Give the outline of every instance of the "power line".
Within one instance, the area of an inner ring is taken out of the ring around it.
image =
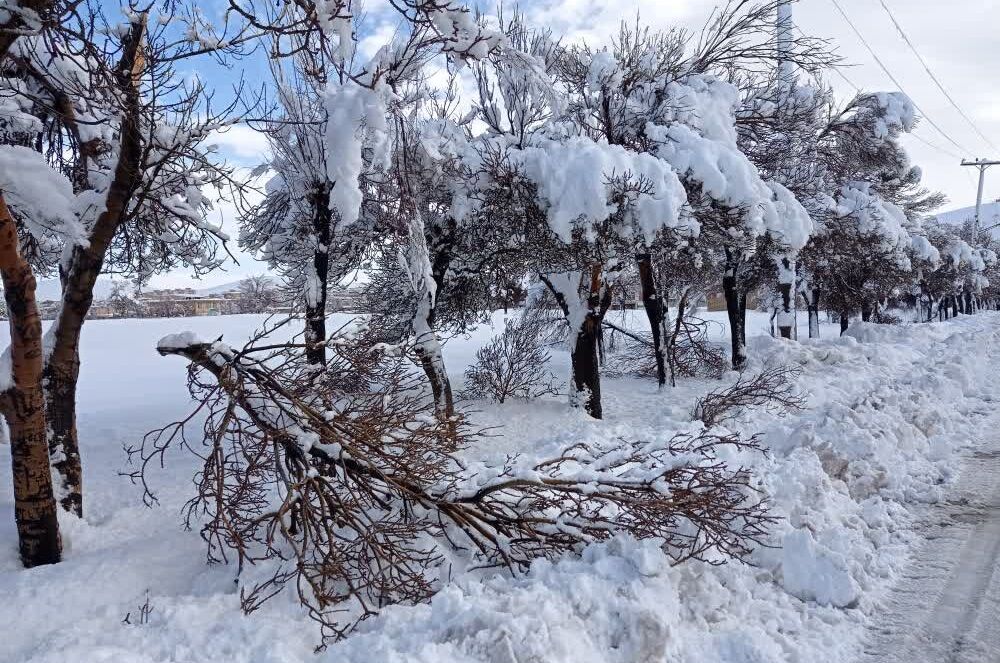
[[[980,129],[970,117],[966,114],[949,93],[938,78],[932,71],[913,43],[894,16],[892,12],[883,0],[878,1],[883,8],[898,31],[901,37],[913,52],[927,73],[950,103],[955,109],[985,142],[995,150],[1000,151]]]
[[[882,70],[898,88],[902,92],[908,96],[915,109],[947,140],[957,148],[960,152],[971,153],[967,149],[963,147],[952,138],[925,112],[917,104],[912,96],[907,94],[901,83],[898,80],[890,71],[858,29],[849,17],[837,0],[830,0],[844,19],[865,47]]]
[[[907,132],[907,136],[911,137],[931,148],[947,156],[957,159],[963,158],[955,153],[925,139],[915,132]],[[862,93],[863,89],[847,76],[839,66],[835,66],[831,68],[851,87],[858,93]],[[804,38],[809,36],[796,25],[795,28]],[[962,171],[969,177],[971,182],[971,175],[966,171]]]
[[[921,137],[913,132],[911,132],[906,135],[914,138],[929,147],[947,156],[957,159],[963,158],[949,150],[943,148]]]

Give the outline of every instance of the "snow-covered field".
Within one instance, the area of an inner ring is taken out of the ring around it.
[[[290,596],[277,598],[249,617],[240,612],[234,568],[206,565],[200,536],[182,528],[180,508],[192,493],[193,457],[178,449],[153,476],[162,504],[150,510],[141,505],[140,492],[118,473],[127,468],[123,445],[188,412],[184,361],[157,356],[154,343],[164,334],[188,329],[237,344],[263,320],[257,316],[88,322],[84,330],[79,422],[84,453],[86,522],[64,520],[65,562],[26,571],[17,562],[9,479],[0,483],[0,662],[261,663],[317,662],[566,663],[852,661],[917,538],[908,529],[921,505],[939,500],[954,481],[962,450],[995,436],[999,422],[991,404],[1000,399],[1000,314],[985,313],[940,324],[888,327],[857,324],[846,338],[837,338],[834,325],[823,325],[821,341],[784,342],[765,336],[767,316],[750,315],[750,366],[795,365],[803,369],[797,386],[810,400],[802,413],[748,412],[736,425],[743,432],[759,431],[770,453],[737,459],[752,465],[781,520],[773,529],[772,548],[759,549],[750,563],[670,565],[656,546],[621,539],[588,548],[582,558],[536,564],[526,578],[457,576],[428,605],[392,607],[362,625],[355,635],[314,655],[319,633]],[[690,381],[663,391],[639,379],[618,379],[605,382],[605,421],[590,420],[558,398],[493,406],[475,402],[475,422],[500,428],[470,452],[490,456],[511,452],[540,453],[580,440],[660,436],[689,426],[693,401],[720,382]],[[486,326],[469,338],[454,339],[445,347],[449,370],[456,381],[492,330]],[[567,373],[565,353],[553,353],[553,373]],[[9,476],[9,457],[0,453],[0,474]],[[138,615],[146,602],[152,610],[146,621]]]

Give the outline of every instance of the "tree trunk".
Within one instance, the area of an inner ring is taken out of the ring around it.
[[[727,306],[727,313],[731,331],[732,365],[734,370],[741,370],[745,364],[746,358],[745,314],[746,306],[746,293],[740,288],[734,273],[728,271],[723,280],[723,288]]]
[[[418,308],[413,323],[416,341],[415,346],[417,355],[430,384],[437,412],[442,416],[451,418],[454,414],[454,400],[453,393],[440,345],[435,330],[436,309],[429,293],[425,293],[421,296],[426,300],[430,300],[426,305]]]
[[[582,402],[588,414],[596,419],[603,418],[598,352],[600,323],[600,318],[593,312],[589,312],[577,334],[575,345],[571,353],[572,370],[576,402]]]
[[[676,387],[676,345],[682,328],[687,306],[688,297],[690,290],[685,288],[678,299],[676,316],[674,326],[673,333],[669,335],[666,345],[665,351],[670,369],[671,386]]]
[[[950,298],[951,302],[952,312],[952,317],[956,317],[959,313],[958,297],[954,295]]]
[[[557,287],[552,279],[543,274],[539,275],[556,300],[570,326],[570,332],[573,336],[570,346],[571,358],[571,372],[570,401],[573,406],[583,405],[589,415],[600,420],[603,416],[601,394],[599,352],[600,332],[604,316],[612,301],[611,288],[601,286],[602,265],[591,265],[589,288],[586,303],[587,313],[576,329],[572,327],[571,311],[575,308],[570,306],[567,296],[579,297],[580,281],[564,290]]]
[[[9,431],[12,464],[15,517],[22,563],[27,567],[60,562],[61,545],[46,435],[45,401],[42,386],[43,351],[41,322],[35,297],[36,281],[30,266],[20,254],[16,226],[3,198],[0,194],[0,267],[8,313],[10,333],[10,386],[3,394],[2,404]]]
[[[873,308],[870,304],[864,303],[861,308],[861,318],[863,322],[870,322],[872,317],[873,312]]]
[[[819,288],[811,288],[808,292],[807,306],[808,316],[809,338],[820,338],[819,306],[821,292]]]
[[[314,204],[313,233],[316,243],[313,255],[312,273],[306,286],[305,307],[305,331],[304,338],[306,345],[305,355],[309,364],[320,366],[326,364],[326,312],[330,258],[329,251],[332,217],[329,203],[330,183],[319,183],[314,194]]]
[[[664,386],[666,382],[666,368],[664,342],[664,328],[666,317],[666,311],[662,300],[657,291],[650,254],[646,253],[637,257],[641,294],[644,307],[650,326],[652,337],[657,376],[657,382],[660,387]]]
[[[846,332],[849,327],[849,313],[846,311],[841,311],[839,315],[840,321],[840,334],[841,336]]]
[[[52,348],[44,369],[45,398],[48,417],[48,442],[53,465],[61,478],[60,503],[66,510],[82,517],[82,467],[76,423],[76,394],[80,367],[79,344],[83,325],[93,301],[93,290],[104,264],[106,253],[118,229],[125,220],[128,203],[141,183],[142,136],[139,124],[139,97],[136,85],[137,75],[143,65],[140,49],[145,34],[145,13],[141,22],[134,24],[125,44],[116,72],[116,82],[125,95],[125,111],[122,116],[118,161],[105,197],[105,207],[94,222],[86,245],[78,244],[72,247],[67,269],[61,273],[63,289],[60,311],[50,331]]]
[[[428,378],[438,415],[451,418],[454,414],[454,399],[449,377],[445,366],[441,345],[436,332],[436,308],[439,283],[443,283],[447,263],[436,276],[435,266],[431,259],[427,241],[425,224],[419,212],[415,211],[408,221],[405,256],[408,267],[411,290],[416,300],[416,306],[411,319],[411,325],[414,336],[414,349]]]
[[[965,292],[965,313],[971,316],[974,312],[974,300],[972,292]]]
[[[777,326],[779,334],[782,338],[789,339],[793,338],[794,316],[794,305],[793,288],[795,280],[795,265],[790,256],[783,256],[780,262],[779,275],[779,290],[782,300],[782,306],[777,315]]]

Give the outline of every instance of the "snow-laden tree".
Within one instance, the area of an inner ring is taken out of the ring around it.
[[[860,94],[842,109],[830,111],[823,129],[817,137],[817,154],[823,169],[821,185],[809,200],[819,227],[802,258],[808,274],[808,301],[811,315],[810,326],[814,327],[822,293],[827,307],[840,315],[842,329],[846,329],[850,316],[859,313],[867,321],[877,312],[879,303],[900,288],[909,288],[915,274],[914,261],[935,261],[938,253],[922,234],[920,220],[923,210],[935,204],[938,197],[919,187],[919,170],[912,166],[898,139],[901,134],[912,129],[917,119],[912,103],[901,93]]]
[[[914,291],[921,314],[920,319],[930,321],[936,316],[942,319],[947,319],[959,313],[973,313],[976,308],[976,300],[984,295],[988,298],[994,280],[993,273],[996,268],[996,253],[989,240],[976,247],[971,246],[962,236],[969,237],[961,228],[928,221],[923,227],[924,235],[930,245],[925,252],[932,257],[924,260],[914,259],[915,266],[918,270]]]
[[[9,424],[28,415],[42,420],[53,466],[60,476],[56,491],[64,508],[82,514],[82,472],[76,426],[76,391],[80,367],[79,338],[93,299],[93,288],[100,273],[116,273],[144,280],[156,272],[182,263],[200,272],[217,266],[216,246],[226,238],[205,216],[210,204],[207,190],[233,183],[228,170],[217,163],[204,139],[226,122],[226,110],[214,108],[205,86],[176,75],[176,62],[205,51],[175,37],[169,12],[150,24],[147,14],[122,6],[123,23],[107,25],[98,9],[85,5],[64,19],[55,33],[19,39],[3,59],[2,159],[10,166],[3,169],[3,184],[22,250],[36,270],[58,272],[62,286],[60,309],[46,336],[43,372],[45,407],[28,412],[12,406],[3,408]],[[11,316],[12,328],[34,317],[34,283],[23,279],[4,288],[7,300],[18,300]]]
[[[286,61],[271,60],[271,69],[275,79],[276,110],[257,124],[266,135],[272,157],[266,168],[270,175],[265,183],[263,200],[242,214],[240,243],[243,247],[257,253],[282,275],[290,299],[302,308],[305,321],[305,353],[312,364],[324,364],[326,356],[326,308],[328,287],[345,276],[368,237],[356,231],[344,245],[333,248],[333,239],[340,217],[331,207],[331,193],[335,184],[330,179],[326,168],[329,113],[323,97],[326,83],[336,74],[330,54],[321,44],[303,40],[295,54]]]
[[[362,266],[367,256],[384,257],[392,251],[409,290],[410,314],[407,323],[415,351],[430,380],[442,412],[450,416],[454,407],[436,328],[437,290],[449,266],[428,245],[428,232],[438,238],[453,217],[447,211],[452,194],[443,180],[449,157],[429,145],[441,137],[450,120],[438,113],[438,129],[430,128],[425,99],[432,94],[426,83],[426,68],[483,57],[500,44],[499,36],[482,29],[467,10],[453,2],[404,2],[396,6],[404,23],[400,31],[367,62],[358,61],[350,2],[300,6],[262,21],[274,35],[276,54],[288,43],[296,54],[293,69],[306,84],[285,87],[281,94],[282,113],[268,130],[276,160],[271,165],[277,174],[269,181],[266,200],[245,219],[244,242],[290,272],[305,296],[308,346],[314,349],[314,363],[323,357],[326,282],[339,280]],[[450,242],[446,237],[435,249]]]

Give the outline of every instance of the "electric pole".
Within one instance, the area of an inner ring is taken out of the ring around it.
[[[964,160],[961,163],[962,166],[970,166],[977,167],[979,171],[978,189],[975,212],[975,216],[973,224],[972,243],[975,247],[979,240],[979,232],[981,221],[981,210],[984,187],[984,178],[986,169],[994,165],[1000,165],[1000,161],[994,160],[977,159],[972,161]]]
[[[793,25],[791,0],[780,0],[776,7],[775,35],[778,76],[778,101],[780,105],[791,92],[795,79],[795,73],[791,58],[793,43],[792,35]],[[797,327],[794,295],[796,274],[795,257],[792,252],[786,250],[781,257],[779,270],[778,289],[782,299],[780,312],[776,310],[777,326],[779,335],[784,338],[793,339],[797,337]]]

